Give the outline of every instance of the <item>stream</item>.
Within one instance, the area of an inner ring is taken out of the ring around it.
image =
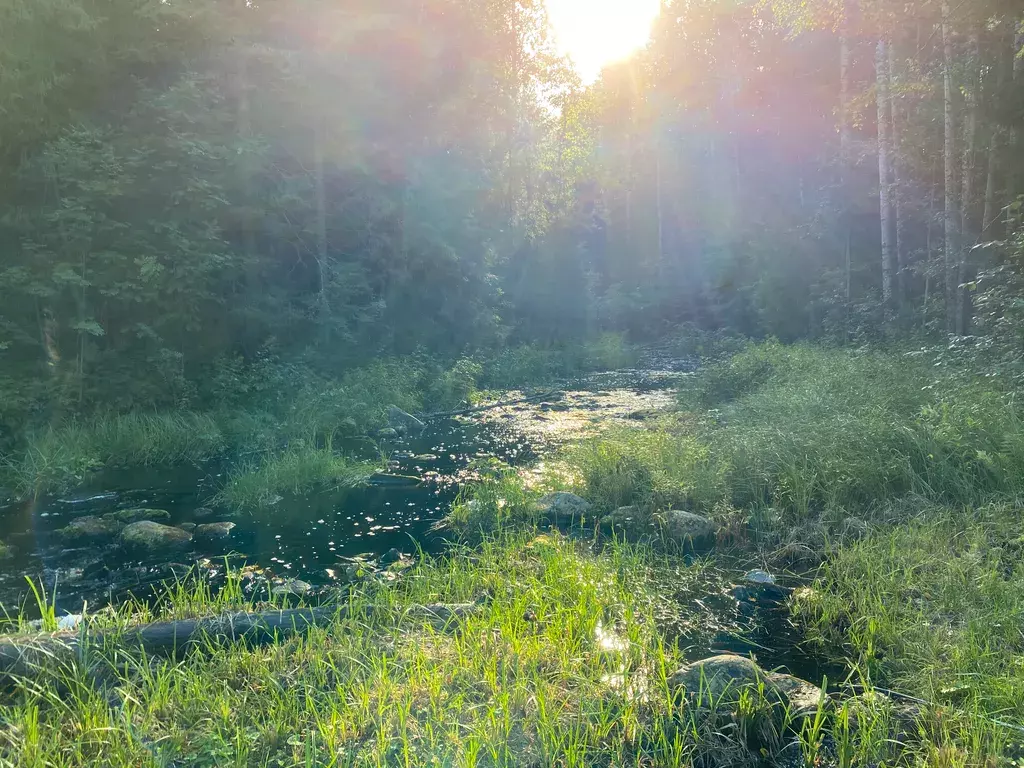
[[[478,464],[493,458],[517,467],[535,464],[565,442],[594,434],[612,424],[635,425],[674,402],[674,389],[692,368],[685,362],[658,360],[642,369],[592,375],[568,384],[549,400],[504,406],[466,416],[433,420],[421,434],[382,442],[353,441],[345,450],[365,459],[389,455],[388,474],[420,478],[420,484],[387,483],[283,497],[266,509],[239,513],[211,507],[209,501],[225,477],[228,464],[221,460],[186,466],[103,471],[75,491],[0,508],[0,538],[14,550],[0,568],[0,606],[6,615],[39,614],[25,577],[43,584],[60,617],[134,596],[147,600],[198,565],[210,576],[224,575],[225,563],[244,568],[243,588],[266,590],[268,583],[283,590],[316,593],[349,580],[353,567],[389,556],[442,553],[447,542],[436,526]],[[767,599],[742,576],[757,564],[723,556],[712,563],[666,565],[654,578],[664,586],[653,609],[660,626],[693,659],[724,651],[755,655],[763,667],[784,669],[809,681],[837,674],[801,648],[799,636],[777,598]],[[71,541],[59,531],[74,520],[138,508],[166,511],[169,526],[222,522],[235,523],[228,545],[198,546],[155,562],[129,561],[111,542]],[[515,400],[522,393],[505,393],[501,400]]]

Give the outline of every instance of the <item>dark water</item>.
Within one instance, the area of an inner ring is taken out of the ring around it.
[[[0,539],[12,545],[15,555],[4,563],[0,577],[0,600],[10,613],[24,604],[27,594],[26,575],[43,582],[51,596],[56,590],[58,610],[78,611],[84,599],[93,605],[184,572],[203,555],[216,560],[223,550],[179,554],[167,562],[125,562],[124,554],[110,546],[65,541],[58,531],[77,518],[136,508],[162,509],[171,515],[170,525],[224,521],[236,523],[229,550],[266,570],[266,575],[304,580],[322,586],[337,578],[348,558],[371,558],[394,549],[407,554],[440,551],[446,542],[434,529],[479,461],[493,458],[513,464],[533,460],[533,452],[512,428],[446,419],[407,439],[390,440],[379,447],[370,441],[354,442],[345,449],[360,458],[377,458],[382,447],[390,457],[388,474],[423,478],[419,486],[400,483],[334,489],[302,496],[285,496],[267,508],[236,513],[210,506],[210,500],[223,481],[227,466],[224,462],[145,469],[102,471],[72,494],[46,497],[0,510]]]

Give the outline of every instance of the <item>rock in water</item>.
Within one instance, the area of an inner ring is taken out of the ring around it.
[[[208,549],[220,549],[230,543],[233,529],[237,526],[232,522],[218,522],[198,525],[193,534],[196,545]]]
[[[392,548],[382,555],[379,560],[380,567],[388,567],[393,564],[399,562],[404,558],[401,552],[395,548]]]
[[[388,409],[388,422],[390,427],[397,430],[403,428],[407,431],[413,433],[422,431],[425,427],[424,422],[399,408],[391,404]]]
[[[186,549],[191,544],[192,538],[191,534],[179,528],[164,525],[150,521],[140,521],[128,525],[121,533],[119,541],[122,547],[129,551],[145,555],[156,555],[171,551],[180,551]]]
[[[662,516],[662,534],[666,544],[673,545],[695,550],[706,550],[714,546],[717,536],[717,527],[715,523],[705,517],[686,511],[674,510],[666,513]]]
[[[537,510],[544,519],[555,522],[564,521],[576,521],[586,516],[590,509],[590,503],[581,497],[567,492],[555,492],[543,496],[537,503]]]
[[[273,587],[271,591],[272,595],[277,596],[289,596],[300,597],[307,594],[313,590],[313,586],[307,582],[297,579],[289,579]]]
[[[104,516],[126,524],[142,521],[163,522],[168,522],[170,519],[170,513],[164,510],[142,508],[120,510]]]
[[[386,439],[398,437],[398,433],[396,429],[388,427],[381,429],[376,433],[377,437]]]
[[[92,544],[112,538],[122,529],[123,524],[113,519],[106,517],[86,516],[74,520],[66,526],[58,531],[58,534],[65,545],[84,544]]]

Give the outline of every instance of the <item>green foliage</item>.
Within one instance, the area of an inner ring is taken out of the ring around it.
[[[466,488],[454,504],[445,520],[445,525],[467,542],[479,542],[502,531],[534,529],[542,522],[536,504],[541,493],[527,487],[522,477],[513,470],[502,467],[493,467],[485,470],[485,476]]]
[[[1018,723],[1024,721],[1024,668],[1009,661],[1020,653],[1019,619],[1024,613],[1024,575],[1020,556],[1023,545],[1016,505],[995,505],[974,510],[925,507],[909,525],[878,533],[860,543],[843,548],[825,564],[820,579],[796,605],[800,616],[811,628],[817,641],[840,651],[855,663],[861,677],[877,685],[895,689],[953,710],[950,731],[970,731],[989,718]]]
[[[648,429],[622,429],[608,432],[599,439],[571,447],[565,453],[565,461],[578,473],[579,483],[577,491],[597,506],[599,512],[608,512],[622,506],[637,506],[647,512],[693,506],[707,510],[726,493],[722,464],[713,455],[713,449],[692,434],[674,430],[668,424]]]
[[[256,514],[264,513],[280,499],[281,493],[300,494],[316,489],[352,486],[364,480],[374,470],[375,466],[365,463],[356,463],[335,453],[331,444],[319,447],[304,444],[300,441],[282,452],[270,454],[257,461],[242,461],[229,472],[225,484],[214,497],[214,503]]]
[[[45,490],[82,480],[87,473],[102,466],[151,465],[203,460],[217,454],[225,448],[224,436],[217,421],[209,415],[175,412],[150,414],[140,413],[72,422],[31,434],[22,460],[12,466],[19,490],[24,493]]]
[[[776,342],[752,345],[734,355],[705,367],[698,380],[697,404],[707,407],[732,401],[757,389],[790,364],[789,353],[784,347]]]

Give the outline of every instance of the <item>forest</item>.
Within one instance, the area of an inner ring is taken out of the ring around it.
[[[1024,0],[661,0],[646,43],[589,78],[560,46],[545,0],[0,0],[0,766],[322,766],[989,768],[1024,764],[1024,409]]]

